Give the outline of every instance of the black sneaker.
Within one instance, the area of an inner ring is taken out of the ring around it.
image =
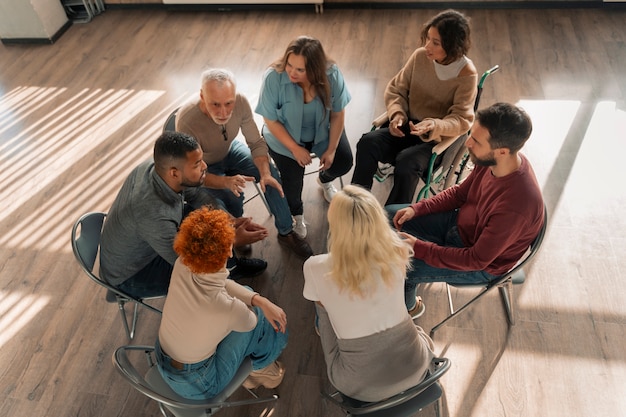
[[[267,267],[267,262],[263,260],[254,258],[236,258],[236,264],[230,271],[229,278],[235,280],[246,278],[251,278],[259,275],[264,272]]]
[[[306,259],[313,255],[312,249],[306,241],[300,237],[293,230],[286,235],[278,235],[278,242],[292,250],[295,254],[301,257]]]

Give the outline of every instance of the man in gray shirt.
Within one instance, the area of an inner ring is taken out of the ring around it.
[[[202,158],[202,150],[194,138],[182,133],[164,132],[155,143],[153,160],[147,161],[136,167],[125,181],[108,214],[102,233],[100,252],[100,273],[109,283],[138,298],[167,294],[172,268],[177,256],[173,248],[174,239],[185,213],[205,205],[223,209],[215,199],[199,189],[206,175],[206,165]],[[264,239],[268,233],[266,229],[247,218],[234,219],[237,245],[244,245]],[[258,275],[266,269],[268,263],[259,259],[232,258],[229,262],[231,269],[231,278],[236,279]]]

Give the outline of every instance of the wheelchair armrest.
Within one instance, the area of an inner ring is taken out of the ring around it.
[[[432,153],[440,155],[441,154],[453,144],[458,138],[453,137],[444,140],[435,145],[432,149]]]
[[[386,123],[389,122],[389,119],[386,111],[373,120],[372,124],[374,128],[379,128]]]

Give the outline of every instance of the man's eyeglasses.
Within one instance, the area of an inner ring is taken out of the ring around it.
[[[224,141],[228,141],[228,138],[226,130],[225,125],[221,125],[221,131]]]

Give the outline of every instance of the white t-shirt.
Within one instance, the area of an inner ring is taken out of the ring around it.
[[[345,290],[341,292],[330,276],[332,261],[329,253],[310,257],[304,264],[303,269],[305,281],[303,296],[308,300],[321,302],[326,310],[334,330],[339,339],[352,339],[370,335],[393,327],[406,320],[407,312],[404,300],[404,284],[405,278],[404,271],[399,271],[392,281],[391,286],[387,286],[381,279],[377,288],[372,291],[365,300],[358,295],[351,295]]]

